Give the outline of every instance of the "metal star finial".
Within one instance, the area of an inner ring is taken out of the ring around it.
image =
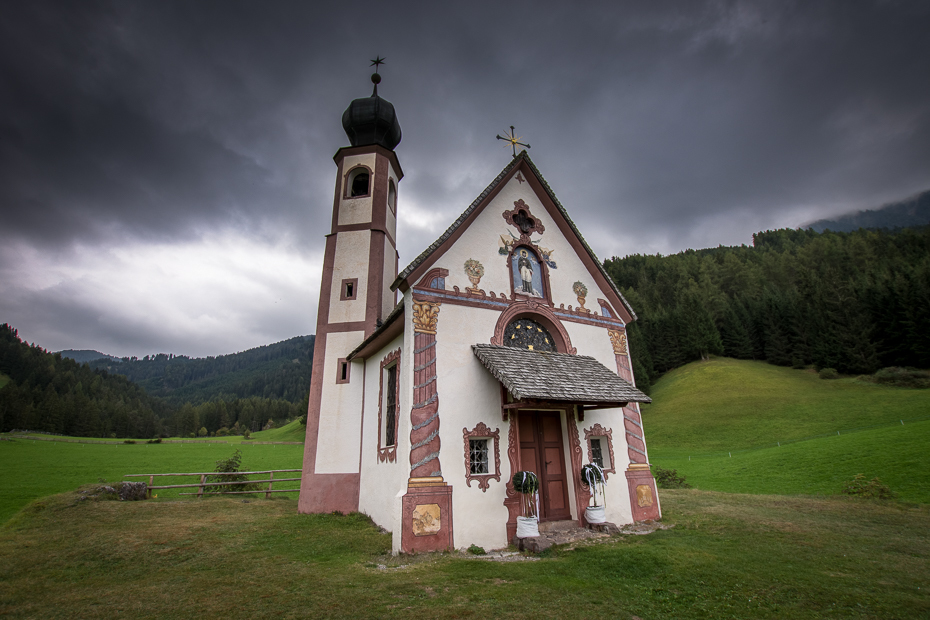
[[[520,137],[516,137],[514,131],[514,126],[510,126],[510,133],[503,136],[499,135],[496,136],[497,139],[506,141],[512,146],[513,150],[513,156],[516,157],[516,146],[519,145],[523,146],[527,148],[531,148],[529,144],[524,143],[519,141],[523,139]]]
[[[377,54],[376,59],[371,60],[371,65],[369,66],[375,66],[376,70],[376,73],[378,73],[380,65],[384,64],[385,58],[381,57]]]

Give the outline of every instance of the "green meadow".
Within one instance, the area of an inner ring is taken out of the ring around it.
[[[205,472],[240,448],[245,470],[300,468],[303,445],[258,443],[303,441],[304,427],[297,423],[253,435],[254,439],[220,438],[230,443],[72,443],[18,439],[0,442],[0,467],[8,476],[0,494],[0,615],[12,618],[98,618],[311,617],[328,618],[603,617],[639,620],[674,618],[930,618],[930,391],[875,386],[850,379],[823,381],[814,373],[731,359],[715,359],[677,369],[658,382],[643,414],[651,462],[684,473],[695,490],[660,490],[664,528],[645,536],[625,535],[572,547],[556,547],[539,556],[498,563],[460,552],[391,557],[391,538],[362,515],[299,515],[294,495],[185,498],[166,490],[146,502],[82,500],[77,488],[95,489],[99,478],[115,483],[128,473]],[[841,496],[843,484],[858,473],[881,478],[898,496],[891,502]]]
[[[671,372],[654,386],[653,403],[642,410],[651,463],[678,470],[696,488],[737,493],[838,494],[844,483],[860,473],[871,479],[878,476],[901,500],[930,504],[930,390],[889,387],[862,382],[852,378],[822,381],[815,372],[773,366],[764,363],[720,358],[694,363]]]
[[[550,550],[534,561],[494,562],[459,553],[389,557],[390,539],[362,515],[298,515],[293,501],[214,498],[194,501],[152,500],[144,502],[80,501],[74,491],[35,501],[0,528],[0,615],[9,618],[259,618],[611,618],[651,620],[674,618],[859,618],[910,619],[930,616],[930,508],[839,497],[824,498],[753,495],[677,490],[662,493],[665,529],[645,536],[616,536],[599,543]]]
[[[120,440],[110,440],[105,443],[98,439],[86,439],[87,443],[77,443],[80,439],[43,436],[53,441],[30,440],[7,435],[13,441],[0,441],[0,471],[5,472],[6,484],[0,490],[0,524],[32,500],[51,494],[73,489],[102,479],[110,483],[126,480],[148,480],[141,478],[124,478],[125,474],[192,473],[213,471],[216,461],[230,457],[237,448],[241,451],[243,471],[282,469],[298,469],[302,467],[303,445],[265,444],[256,442],[278,442],[303,441],[305,427],[296,421],[280,428],[254,433],[251,440],[246,441],[239,437],[214,438],[210,441],[229,441],[225,443],[190,440],[192,443],[171,443],[147,444],[144,439],[129,445]],[[193,477],[179,478],[163,477],[154,484],[185,484],[197,482]],[[154,491],[161,497],[178,497],[179,492],[190,492],[191,488]],[[275,484],[276,489],[298,488],[297,482]],[[275,477],[299,477],[299,471],[286,476],[280,473]],[[268,476],[252,476],[258,480]]]

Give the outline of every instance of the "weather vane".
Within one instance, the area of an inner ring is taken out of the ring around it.
[[[374,85],[372,97],[377,96],[377,87],[381,80],[381,78],[378,72],[381,64],[384,64],[385,59],[379,55],[377,55],[376,58],[371,60],[371,66],[375,66],[375,73],[371,75],[371,80]]]
[[[523,139],[515,136],[514,130],[514,126],[510,126],[510,134],[505,136],[497,135],[496,138],[508,142],[513,148],[513,156],[516,157],[516,146],[519,145],[523,146],[527,148],[531,148],[530,145],[519,141],[519,140]]]

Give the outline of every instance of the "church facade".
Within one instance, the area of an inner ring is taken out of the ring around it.
[[[352,146],[341,148],[334,157],[337,168],[333,215],[324,258],[299,507],[300,512],[361,511],[392,533],[395,553],[479,546],[502,548],[514,537],[521,502],[510,481],[515,471],[534,471],[540,479],[539,521],[574,521],[582,526],[591,491],[580,478],[583,464],[597,462],[606,474],[606,519],[618,525],[660,517],[659,499],[649,467],[639,403],[650,400],[635,387],[625,329],[636,316],[525,151],[517,154],[439,238],[403,270],[399,270],[396,247],[398,188],[404,175],[394,150],[402,135],[392,104],[377,96],[377,73],[372,97],[354,100],[342,118]]]

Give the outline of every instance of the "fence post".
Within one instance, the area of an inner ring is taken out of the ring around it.
[[[274,472],[272,471],[273,472],[269,472],[269,481],[265,497],[266,499],[270,499],[270,493],[272,489],[273,481],[273,476]]]
[[[153,486],[154,482],[154,475],[152,475],[151,474],[149,483],[149,487],[147,490],[147,498],[151,500],[152,494],[151,486]]]
[[[202,498],[203,495],[206,476],[205,474],[202,474],[201,477],[198,495],[198,498]]]

